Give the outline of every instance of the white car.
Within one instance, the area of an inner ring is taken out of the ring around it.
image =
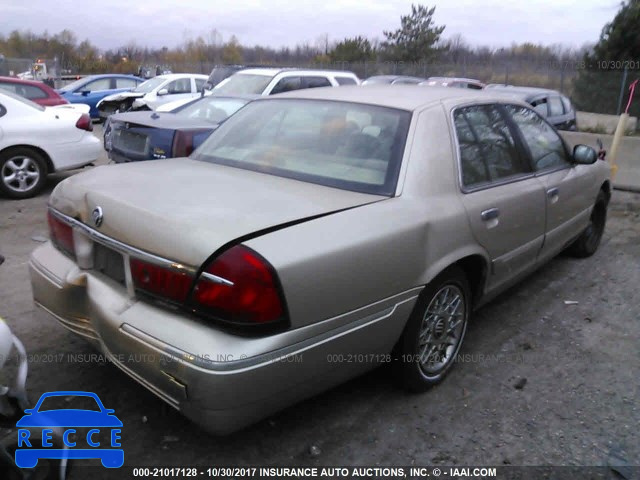
[[[180,100],[186,101],[199,97],[209,76],[198,74],[167,74],[157,76],[144,82],[131,91],[110,95],[101,100],[97,105],[100,119],[104,120],[110,115],[117,112],[123,112],[131,110],[155,110],[163,104]]]
[[[211,90],[205,90],[203,95],[259,95],[266,96],[289,91],[320,87],[334,87],[350,85],[360,85],[361,81],[354,73],[346,71],[312,70],[304,70],[292,68],[254,68],[242,70],[223,80]],[[189,98],[170,102],[159,107],[157,111],[169,112],[189,102]]]
[[[34,196],[44,186],[47,174],[81,167],[96,161],[101,151],[101,143],[92,133],[93,128],[86,106],[75,106],[63,105],[55,107],[42,107],[22,97],[3,91],[0,95],[0,193],[11,198],[26,198]]]
[[[288,68],[253,68],[240,71],[222,81],[213,88],[212,93],[227,94],[271,95],[289,91],[320,87],[352,85],[359,85],[360,81],[354,73],[346,71],[312,70],[307,70]]]

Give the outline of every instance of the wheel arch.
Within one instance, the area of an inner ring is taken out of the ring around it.
[[[604,192],[606,196],[607,204],[608,204],[611,198],[611,184],[609,180],[605,180],[607,181],[604,181],[600,189],[600,191]]]
[[[12,145],[1,150],[0,151],[0,155],[2,155],[6,152],[15,149],[23,148],[33,150],[43,157],[45,162],[47,170],[47,174],[55,172],[55,168],[51,159],[48,153],[43,149],[39,147],[33,145],[25,144],[19,144],[15,145]]]

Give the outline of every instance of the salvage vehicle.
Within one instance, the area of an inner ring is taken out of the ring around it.
[[[51,240],[33,251],[29,265],[35,303],[48,322],[53,319],[102,350],[116,366],[199,425],[218,435],[231,432],[379,365],[392,362],[398,380],[410,390],[423,391],[443,380],[456,361],[472,311],[565,249],[582,258],[595,253],[603,233],[610,194],[609,166],[586,144],[569,149],[555,129],[525,103],[467,89],[394,86],[302,90],[252,101],[222,124],[190,157],[101,167],[62,181],[51,194],[48,210]],[[127,361],[132,352],[150,359],[146,362]]]
[[[25,98],[0,89],[0,194],[17,199],[34,197],[45,185],[47,175],[51,173],[79,168],[92,163],[98,159],[101,149],[100,142],[92,133],[93,128],[87,108],[75,108],[66,104],[53,107],[43,107]]]
[[[361,82],[354,73],[346,71],[312,70],[306,70],[291,68],[248,68],[239,71],[219,83],[214,87],[213,92],[218,94],[263,95],[271,95],[296,90],[320,87],[334,87],[346,85],[357,85]]]
[[[117,74],[105,74],[103,75],[92,75],[81,78],[74,82],[69,84],[58,90],[59,94],[71,103],[76,103],[85,104],[90,106],[90,116],[95,119],[99,117],[98,113],[97,104],[104,98],[113,94],[130,91],[143,82],[143,79],[131,75]]]
[[[496,94],[501,93],[518,98],[528,103],[541,115],[550,123],[560,130],[564,130],[577,131],[576,112],[570,99],[559,92],[554,90],[540,88],[505,85],[491,85],[490,88]]]
[[[128,112],[111,115],[105,124],[104,133],[104,145],[110,159],[117,163],[188,156],[196,148],[225,120],[256,97],[210,96],[199,98],[170,112]]]
[[[103,122],[110,114],[139,110],[153,110],[166,103],[178,100],[188,100],[196,98],[200,95],[208,78],[206,75],[196,74],[167,74],[154,77],[146,81],[130,91],[108,96],[101,100],[97,106],[100,118]]]
[[[43,107],[61,105],[70,103],[61,96],[52,88],[39,81],[23,80],[13,77],[0,77],[0,91],[7,91],[26,98]]]

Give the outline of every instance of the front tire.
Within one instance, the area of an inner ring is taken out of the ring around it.
[[[35,196],[42,188],[46,180],[47,171],[45,162],[41,154],[30,148],[21,147],[7,150],[0,155],[0,192],[11,198],[18,199],[29,198]]]
[[[601,189],[598,195],[590,217],[589,224],[577,240],[569,247],[568,252],[572,255],[579,258],[585,258],[593,255],[599,247],[606,223],[608,200],[606,195]]]
[[[469,283],[463,270],[456,266],[449,268],[435,278],[422,292],[400,339],[395,352],[395,366],[397,377],[405,388],[417,392],[422,392],[442,381],[454,363],[464,338],[471,309],[471,299]]]

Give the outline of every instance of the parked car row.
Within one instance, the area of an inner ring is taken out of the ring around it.
[[[569,149],[554,127],[529,102],[492,90],[385,85],[308,88],[266,96],[261,94],[292,81],[296,72],[239,72],[219,84],[222,95],[211,94],[186,105],[174,113],[136,112],[110,116],[112,152],[146,154],[145,145],[154,144],[153,154],[163,158],[168,151],[186,155],[200,133],[207,137],[188,157],[96,167],[60,182],[51,194],[47,211],[51,240],[33,251],[29,264],[33,295],[45,321],[55,321],[103,351],[121,370],[206,430],[223,435],[380,365],[390,363],[399,382],[410,390],[423,391],[441,382],[453,367],[473,311],[565,249],[580,258],[594,254],[602,238],[611,190],[608,165],[586,144]],[[249,97],[225,90],[238,84]],[[127,361],[131,353],[156,361]],[[297,71],[296,86],[309,80]]]

